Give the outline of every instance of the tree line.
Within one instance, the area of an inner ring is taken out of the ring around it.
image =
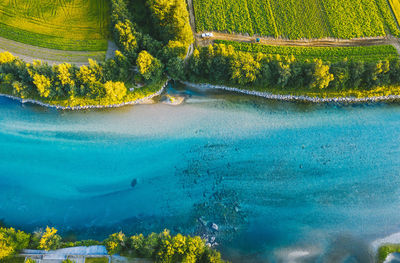
[[[318,90],[323,89],[329,90],[364,89],[368,90],[380,86],[400,85],[400,59],[396,59],[373,62],[354,61],[345,59],[339,62],[333,63],[328,63],[318,59],[302,61],[297,60],[293,55],[285,56],[237,51],[231,45],[215,44],[215,45],[202,48],[196,49],[193,54],[184,70],[183,74],[187,80],[196,82],[208,80],[214,83],[229,85],[249,86],[253,86],[267,89],[272,87],[282,89],[314,89]]]
[[[140,32],[135,24],[134,18],[127,8],[127,0],[111,0],[111,25],[115,41],[120,49],[115,52],[115,58],[100,62],[89,60],[89,64],[79,67],[66,63],[53,66],[37,61],[33,63],[27,63],[7,52],[0,53],[0,91],[22,98],[39,98],[43,100],[67,100],[72,101],[77,98],[84,99],[101,99],[109,104],[122,102],[124,98],[129,92],[128,86],[133,82],[138,83],[150,84],[158,82],[165,77],[165,72],[173,75],[177,68],[181,68],[189,44],[193,42],[193,37],[188,21],[188,14],[184,0],[146,0],[147,7],[152,12],[152,20],[156,29],[156,38],[147,34]]]
[[[147,236],[140,234],[131,236],[127,236],[121,232],[112,234],[103,241],[89,240],[78,241],[74,242],[66,241],[58,234],[58,230],[53,227],[46,227],[46,229],[40,229],[32,233],[28,233],[12,228],[0,227],[0,261],[9,259],[16,255],[24,249],[28,249],[55,250],[61,248],[80,246],[105,245],[109,255],[118,254],[131,257],[142,258],[149,258],[161,263],[183,262],[190,263],[224,263],[219,252],[209,247],[204,240],[197,236],[192,237],[179,234],[172,236],[168,230],[165,230],[160,234],[152,233]]]
[[[105,98],[111,103],[118,102],[126,95],[127,89],[124,82],[129,78],[126,68],[127,60],[122,54],[117,54],[116,58],[105,62],[99,63],[89,59],[89,65],[79,67],[67,63],[51,66],[46,63],[38,61],[31,63],[27,63],[7,52],[0,53],[0,87],[3,91],[7,91],[13,95],[22,98],[61,99],[66,99],[73,100],[78,97],[94,99]]]

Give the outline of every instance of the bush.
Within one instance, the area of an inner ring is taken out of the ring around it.
[[[40,249],[49,250],[53,250],[57,249],[61,247],[61,236],[60,236],[56,234],[58,230],[53,227],[51,228],[47,226],[46,229],[41,235],[39,243],[39,247]]]
[[[30,235],[22,231],[17,231],[13,228],[0,228],[0,260],[11,256],[15,254],[19,251],[28,247],[30,239]]]
[[[126,243],[127,239],[125,235],[121,232],[117,233],[115,233],[109,236],[104,242],[108,252],[110,255],[119,254],[121,253],[124,248],[126,248]]]

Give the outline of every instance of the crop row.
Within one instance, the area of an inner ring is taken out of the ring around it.
[[[400,31],[390,6],[386,0],[303,0],[299,1],[291,0],[194,0],[197,31],[220,31],[253,35],[281,37],[293,39],[308,38],[320,38],[327,37],[348,38],[378,36],[389,34],[400,36]],[[390,0],[393,6],[400,8],[399,0]]]

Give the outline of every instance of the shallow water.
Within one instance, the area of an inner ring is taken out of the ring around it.
[[[344,250],[358,260],[365,260],[369,243],[375,239],[400,231],[400,144],[400,106],[387,104],[361,105],[320,105],[274,102],[246,96],[215,92],[181,91],[191,95],[185,104],[177,107],[160,104],[128,107],[115,110],[99,110],[76,112],[62,112],[29,105],[22,105],[0,97],[0,217],[7,224],[31,230],[48,225],[54,225],[66,234],[79,233],[79,238],[102,238],[112,231],[122,230],[127,233],[160,231],[165,228],[188,234],[215,235],[225,257],[237,262],[246,261],[263,262],[267,261],[287,262],[289,258],[303,255],[304,262],[320,261]],[[217,223],[219,231],[213,234],[208,227],[203,227],[201,221]],[[133,188],[131,184],[135,178],[138,182]],[[353,245],[344,246],[347,241]]]

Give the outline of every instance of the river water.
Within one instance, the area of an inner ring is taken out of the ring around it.
[[[225,258],[238,262],[326,262],[338,255],[346,255],[348,262],[369,261],[370,243],[374,240],[400,231],[400,106],[395,104],[321,105],[271,101],[243,95],[180,89],[189,96],[185,104],[178,106],[159,104],[128,107],[118,109],[71,112],[51,110],[32,105],[25,105],[0,97],[0,218],[4,223],[30,231],[48,225],[57,227],[63,234],[80,238],[102,238],[113,231],[122,230],[127,233],[160,231],[167,228],[174,232],[215,237]],[[210,228],[212,222],[218,226],[218,232]]]

